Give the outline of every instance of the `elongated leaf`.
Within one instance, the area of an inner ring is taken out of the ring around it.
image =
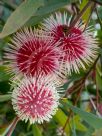
[[[0,102],[2,102],[7,101],[11,99],[11,94],[7,94],[9,95],[0,95]]]
[[[73,119],[74,121],[74,125],[75,125],[77,130],[85,132],[83,131],[87,131],[87,128],[81,123],[81,119],[79,115],[75,115],[73,118],[72,122],[71,120],[73,126]]]
[[[17,30],[27,22],[30,18],[37,10],[39,7],[43,5],[43,0],[36,0],[38,1],[32,0],[28,0],[24,2],[11,14],[11,15],[8,19],[4,27],[2,32],[0,34],[0,38],[2,38],[10,34],[11,34]]]
[[[102,128],[100,129],[95,130],[95,133],[94,131],[93,136],[102,136]]]
[[[91,9],[91,7],[89,7],[84,13],[82,17],[83,21],[87,22],[88,19],[90,15]],[[80,9],[81,11],[86,4],[87,4],[88,0],[83,0],[81,4],[80,5]]]
[[[66,4],[71,4],[69,3],[74,1],[72,0],[73,1],[67,0],[48,0],[50,1],[45,1],[44,7],[42,7],[38,10],[37,11],[35,14],[35,16],[34,16],[28,21],[26,25],[28,26],[37,24],[37,23],[47,16],[48,16],[48,14],[53,12],[59,9],[59,8],[63,8],[61,7],[68,5]]]
[[[94,131],[94,130],[95,129],[90,126],[84,136],[91,136]]]
[[[9,0],[0,0],[3,2],[10,6],[10,7],[14,9],[17,8],[17,5],[12,2]]]
[[[48,17],[48,14],[43,15],[35,16],[34,16],[29,19],[31,20],[28,20],[26,24],[24,25],[28,27],[30,26],[33,26],[40,22],[41,21],[45,18]]]
[[[74,119],[72,119],[72,123],[73,121],[71,130],[72,132],[72,136],[77,136],[76,134],[76,130],[75,126],[76,128],[74,121]]]
[[[68,103],[68,102],[63,103],[62,101],[62,103],[67,107],[68,107],[72,109],[72,111],[81,116],[81,118],[87,122],[88,124],[94,128],[98,129],[102,127],[102,118],[100,118],[91,113],[86,112],[82,110],[81,109],[76,107],[69,104]]]
[[[68,0],[47,0],[49,1],[45,1],[45,6],[39,9],[36,13],[36,15],[42,15],[47,14],[53,12],[58,9],[66,5],[66,4],[70,4],[70,3],[74,1],[72,0],[73,1]]]
[[[59,109],[54,117],[54,118],[58,123],[59,121],[59,124],[63,127],[65,124],[67,120],[67,117],[61,109]],[[69,133],[70,130],[69,125],[68,123],[66,126],[65,132],[68,133]]]
[[[68,118],[66,114],[65,116],[65,113],[60,109],[59,109],[54,117],[54,118],[58,123],[59,121],[59,124],[63,127],[65,124]],[[87,130],[85,126],[80,122],[80,117],[79,116],[75,116],[73,117],[75,125],[77,130],[84,131],[86,131]],[[73,120],[70,120],[69,124],[66,125],[65,133],[66,131],[67,135],[70,131],[70,127],[71,126],[73,125]],[[68,125],[70,124],[70,126]]]
[[[6,67],[2,65],[1,67],[0,65],[0,82],[10,80],[8,79],[12,76],[11,75],[7,73],[7,67]]]
[[[32,124],[32,128],[34,136],[42,136],[41,130],[39,128],[35,123],[33,126]]]

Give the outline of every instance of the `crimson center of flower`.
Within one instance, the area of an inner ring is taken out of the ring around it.
[[[20,94],[18,96],[18,104],[19,110],[23,112],[23,114],[29,115],[30,116],[34,118],[34,117],[38,118],[36,117],[41,117],[46,116],[46,114],[50,111],[51,107],[52,106],[54,102],[52,94],[50,90],[47,89],[49,88],[44,88],[44,91],[43,89],[43,85],[38,91],[38,87],[32,85],[32,87],[29,86],[29,90],[28,92],[28,88],[25,87],[23,90],[20,90]]]
[[[68,34],[69,27],[66,25],[61,25],[57,26],[56,30],[55,28],[53,29],[54,33],[54,37],[56,40],[60,40],[58,39],[65,36]],[[56,32],[55,33],[55,31],[56,31]]]
[[[55,29],[54,30],[54,37],[55,41],[60,41],[60,46],[64,52],[65,53],[64,60],[73,61],[83,55],[85,51],[85,47],[86,43],[84,42],[86,42],[82,34],[82,31],[78,28],[75,27],[71,28],[66,25],[60,25]]]
[[[20,71],[21,71],[26,74],[34,76],[38,75],[39,73],[42,74],[46,75],[50,74],[55,71],[58,67],[58,62],[57,57],[58,59],[58,55],[57,51],[55,51],[51,46],[47,46],[45,45],[47,44],[42,41],[36,41],[38,40],[34,41],[33,40],[29,41],[23,44],[19,50],[18,51],[16,59],[17,57],[17,65]]]

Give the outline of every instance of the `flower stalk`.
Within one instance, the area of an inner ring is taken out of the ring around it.
[[[11,136],[19,120],[18,116],[17,118],[16,116],[12,123],[7,134],[7,136]]]

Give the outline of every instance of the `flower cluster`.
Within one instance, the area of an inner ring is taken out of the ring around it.
[[[63,15],[60,13],[56,13],[55,16],[51,15],[48,19],[44,20],[44,23],[42,23],[43,27],[43,30],[47,32],[47,33],[50,32],[55,42],[55,44],[58,40],[60,42],[59,46],[63,52],[63,53],[60,58],[61,59],[59,60],[64,62],[64,65],[63,65],[68,74],[70,74],[73,72],[74,72],[78,73],[80,70],[80,68],[86,69],[86,66],[84,65],[90,65],[91,61],[92,63],[96,57],[97,53],[97,46],[96,41],[93,37],[93,34],[89,28],[87,28],[84,32],[84,24],[78,22],[75,26],[71,28],[70,25],[70,19],[69,21],[66,13],[63,14]]]
[[[21,73],[25,75],[32,76],[36,77],[36,76],[40,75],[44,76],[54,74],[52,73],[56,73],[57,70],[58,72],[59,66],[59,61],[58,61],[61,54],[61,52],[58,47],[54,47],[58,45],[53,44],[53,41],[50,41],[46,39],[43,39],[43,37],[36,36],[38,35],[37,30],[34,30],[34,31],[30,28],[31,29],[26,28],[23,30],[20,31],[22,32],[17,32],[16,34],[11,41],[11,44],[9,44],[9,49],[6,54],[8,59],[12,61],[11,67],[13,67],[14,72],[17,74]]]
[[[6,57],[7,61],[9,61],[8,65],[12,68],[16,76],[20,74],[23,78],[17,85],[14,89],[12,95],[12,103],[17,115],[21,120],[25,120],[25,122],[29,120],[31,124],[35,122],[41,123],[44,121],[48,121],[55,113],[58,107],[59,103],[59,94],[57,90],[57,86],[60,85],[62,79],[66,77],[66,75],[70,74],[75,71],[76,73],[80,72],[80,69],[86,69],[87,65],[93,62],[97,55],[97,50],[96,41],[93,37],[92,33],[88,28],[84,32],[84,25],[78,22],[74,27],[70,27],[70,22],[66,13],[62,14],[63,13],[56,13],[55,15],[51,15],[48,19],[45,19],[41,25],[41,30],[34,29],[30,28],[25,28],[17,32],[13,37],[10,43],[9,42],[9,47],[6,51]]]
[[[31,124],[36,122],[41,123],[45,120],[45,121],[49,121],[49,120],[55,113],[58,106],[59,94],[58,94],[56,89],[54,85],[50,82],[50,79],[45,79],[41,77],[36,82],[36,79],[34,78],[26,78],[22,80],[20,84],[15,88],[12,94],[12,103],[15,110],[18,116],[21,120],[25,120],[25,122],[29,120]]]

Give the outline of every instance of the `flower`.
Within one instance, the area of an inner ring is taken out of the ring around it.
[[[44,78],[40,77],[40,78],[36,80],[35,78],[29,77],[30,78],[26,77],[19,83],[18,82],[18,86],[14,88],[12,95],[12,103],[14,110],[15,110],[17,115],[21,120],[25,120],[25,122],[30,121],[30,124],[37,122],[39,123],[43,123],[43,121],[49,121],[56,112],[56,111],[58,107],[59,101],[58,103],[59,98],[60,98],[58,93],[57,92],[56,88],[49,78]]]
[[[60,58],[61,50],[57,47],[53,46],[53,44],[51,40],[48,40],[46,36],[41,35],[41,30],[40,32],[40,36],[38,36],[38,30],[34,30],[33,32],[32,28],[28,29],[29,28],[24,28],[24,31],[23,29],[15,34],[9,45],[9,48],[6,49],[6,56],[5,58],[10,62],[9,66],[13,69],[17,76],[20,72],[21,73],[25,75],[38,77],[40,75],[44,76],[48,75],[52,75],[54,73],[58,73],[59,69],[59,56]]]
[[[59,47],[63,50],[62,57],[60,57],[60,61],[62,61],[66,64],[62,65],[65,67],[65,71],[69,74],[74,71],[74,72],[79,73],[80,68],[82,68],[85,70],[88,65],[93,62],[97,55],[97,48],[98,48],[96,44],[97,43],[95,39],[93,38],[93,34],[89,28],[87,28],[84,32],[84,24],[82,24],[78,22],[74,27],[70,27],[70,19],[68,19],[68,17],[67,13],[61,14],[63,13],[56,13],[55,15],[51,15],[49,18],[45,19],[43,23],[42,22],[43,29],[45,32],[50,33],[50,34],[53,38],[53,40],[55,43],[59,41],[60,42]]]

